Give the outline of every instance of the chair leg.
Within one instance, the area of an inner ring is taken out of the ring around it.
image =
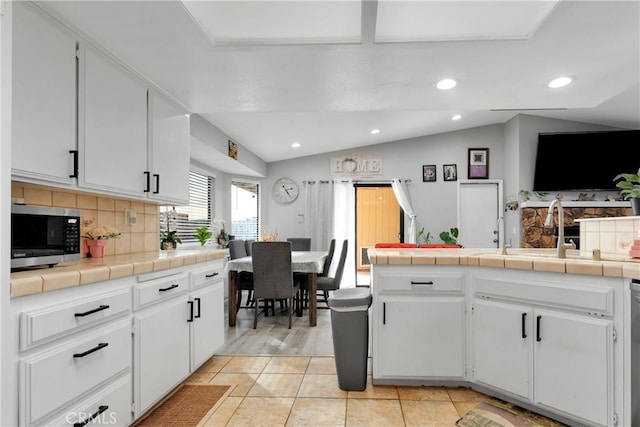
[[[256,329],[257,327],[258,310],[258,306],[257,301],[254,307],[254,316],[253,329]]]
[[[289,303],[291,304],[287,304],[288,322],[288,329],[291,329],[292,325],[292,308],[293,302]]]
[[[247,299],[245,305],[246,307],[250,306],[253,300],[253,291],[251,290],[248,291]]]
[[[237,313],[239,309],[241,304],[242,294],[242,290],[238,289],[237,292],[236,307],[236,311]]]

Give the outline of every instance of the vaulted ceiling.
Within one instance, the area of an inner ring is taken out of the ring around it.
[[[629,128],[640,128],[640,1],[454,1],[345,0],[169,1],[48,1],[40,4],[133,68],[194,113],[201,116],[267,162],[503,122],[520,113]],[[548,89],[547,82],[561,74],[575,77],[575,83],[559,89]],[[436,82],[445,77],[455,78],[459,84],[449,92],[436,89]],[[453,114],[461,114],[461,120],[451,121]],[[292,142],[300,142],[300,148],[291,148]],[[375,127],[380,133],[370,134]]]

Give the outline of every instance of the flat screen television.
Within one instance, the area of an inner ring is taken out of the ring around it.
[[[545,192],[564,191],[618,191],[613,178],[620,173],[636,173],[640,167],[640,130],[623,130],[619,131],[570,132],[558,133],[539,133],[534,178],[533,191]]]

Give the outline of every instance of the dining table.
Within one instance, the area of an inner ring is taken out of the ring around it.
[[[317,287],[317,275],[323,271],[324,265],[327,255],[327,251],[292,251],[292,273],[308,273],[308,284],[309,304],[308,310],[309,316],[309,326],[316,326],[317,322],[317,298],[315,298]],[[247,256],[227,261],[227,266],[229,282],[228,315],[229,326],[235,326],[237,315],[236,309],[237,297],[237,280],[239,272],[252,272],[252,256]]]

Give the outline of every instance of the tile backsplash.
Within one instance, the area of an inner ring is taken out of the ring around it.
[[[116,227],[121,233],[121,237],[110,240],[105,249],[105,255],[122,255],[141,252],[159,251],[159,241],[158,205],[130,199],[105,196],[82,192],[71,189],[62,189],[12,181],[11,197],[23,199],[26,205],[59,207],[66,208],[76,208],[80,210],[82,224],[81,229],[82,234],[96,227],[103,226]],[[125,212],[129,208],[136,212],[136,223],[132,225],[127,225],[125,219]],[[86,247],[82,238],[81,247]]]
[[[581,252],[587,255],[596,249],[600,249],[602,256],[629,256],[629,251],[634,240],[640,238],[640,216],[629,216],[623,217],[579,219],[575,221],[580,223],[580,230]]]

